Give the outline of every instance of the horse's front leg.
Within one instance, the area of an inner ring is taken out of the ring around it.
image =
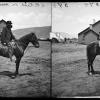
[[[18,75],[19,66],[20,64],[21,58],[16,58],[15,64],[16,62],[16,67],[15,76]]]
[[[15,60],[16,66],[16,70],[14,74],[13,76],[12,74],[12,78],[15,78],[18,74],[19,66],[21,58],[16,58],[16,62]]]
[[[93,66],[93,64],[91,64],[91,71],[93,75],[95,72]]]

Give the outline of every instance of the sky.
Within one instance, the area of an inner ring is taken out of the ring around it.
[[[29,3],[29,2],[25,4],[24,2],[0,2],[0,20],[3,19],[7,21],[7,20],[11,20],[13,24],[13,26],[12,30],[24,28],[33,27],[49,26],[51,25],[51,4],[49,3],[42,3],[36,2],[38,3],[32,2],[34,3]]]
[[[99,6],[96,6],[96,2],[95,1],[93,5],[92,3],[92,7],[91,4],[90,6],[88,2],[81,2],[75,3],[77,2],[73,2],[71,3],[67,3],[68,5],[68,7],[65,7],[65,2],[64,4],[63,2],[61,7],[57,5],[59,4],[55,3],[57,4],[52,4],[57,6],[53,6],[52,9],[52,32],[63,32],[68,33],[68,37],[72,38],[76,37],[76,38],[78,37],[78,33],[87,28],[88,27],[90,26],[88,25],[93,23],[93,19],[95,19],[96,23],[99,19],[100,20],[100,2],[98,2],[98,4]]]
[[[49,2],[50,3],[44,2],[46,3],[33,2],[29,2],[25,4],[24,2],[0,2],[0,19],[3,19],[7,21],[7,20],[11,20],[13,24],[13,26],[12,30],[24,28],[33,27],[51,26],[51,23],[52,25],[52,32],[62,32],[63,36],[64,38],[64,36],[72,38],[75,37],[77,38],[78,37],[78,33],[85,29],[86,28],[90,26],[88,25],[93,23],[93,18],[96,21],[100,20],[100,2],[98,2],[99,6],[96,6],[95,1],[94,4],[92,6],[88,4],[88,2],[85,3],[81,2],[75,3],[77,2],[67,2],[63,3],[59,2],[52,3],[52,12],[51,9],[51,3]],[[68,4],[68,7],[64,6],[67,4]],[[3,5],[5,4],[8,4],[8,6]],[[52,20],[52,23],[51,22]]]

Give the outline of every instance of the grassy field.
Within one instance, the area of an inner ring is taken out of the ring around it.
[[[52,64],[53,64],[52,68],[53,72],[52,77],[52,83],[53,87],[52,88],[53,92],[52,92],[54,97],[71,97],[88,96],[99,96],[100,94],[100,56],[97,56],[94,62],[94,69],[96,73],[96,74],[89,76],[87,73],[88,69],[87,65],[86,50],[86,45],[72,44],[65,44],[59,43],[57,44],[53,44],[52,47]]]

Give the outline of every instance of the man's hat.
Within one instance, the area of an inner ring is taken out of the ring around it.
[[[12,22],[11,21],[7,21],[6,24],[12,24]]]

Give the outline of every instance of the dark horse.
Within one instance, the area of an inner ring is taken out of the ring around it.
[[[22,57],[23,57],[24,53],[25,50],[30,42],[37,48],[39,48],[39,43],[37,38],[35,34],[35,33],[32,32],[18,39],[14,42],[13,41],[14,45],[12,45],[13,53],[13,54],[16,58],[15,62],[16,64],[16,70],[13,76],[14,76],[18,75],[18,71],[20,62]],[[8,47],[6,46],[0,46],[0,56],[1,56],[9,58],[8,51]]]
[[[95,72],[93,68],[93,62],[97,55],[100,55],[100,48],[98,40],[97,42],[93,42],[88,45],[87,46],[87,59],[88,63],[87,61],[88,65],[88,73],[90,74],[94,74]]]

